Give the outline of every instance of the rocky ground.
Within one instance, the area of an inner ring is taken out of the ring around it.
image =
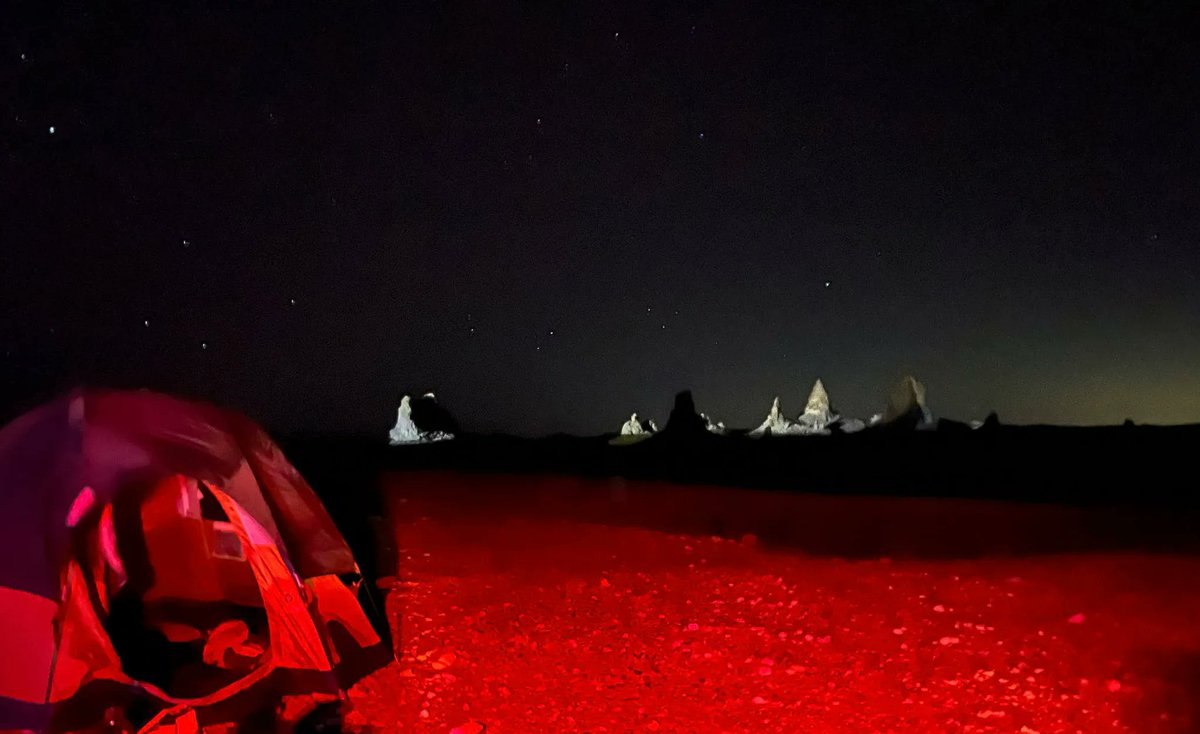
[[[732,538],[659,531],[544,513],[471,512],[435,495],[402,498],[395,516],[402,572],[388,599],[401,661],[364,680],[352,691],[352,724],[384,731],[445,732],[887,732],[1156,733],[1197,731],[1200,696],[1200,558],[1120,552],[958,559],[835,558],[766,546],[754,537]]]

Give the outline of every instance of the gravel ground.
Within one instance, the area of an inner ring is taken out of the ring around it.
[[[665,532],[536,513],[471,513],[455,500],[426,497],[394,513],[402,572],[387,601],[401,659],[353,688],[350,724],[380,731],[523,733],[528,732],[1006,732],[1021,733],[1190,732],[1200,725],[1200,591],[1196,587],[1200,558],[1119,552],[953,560],[838,559],[767,547],[752,536],[736,539]]]

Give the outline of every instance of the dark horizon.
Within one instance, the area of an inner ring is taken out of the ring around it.
[[[823,378],[837,411],[863,419],[882,409],[892,385],[907,372],[924,381],[934,414],[966,421],[997,411],[1003,423],[1107,424],[1200,422],[1200,83],[1194,12],[1166,5],[1140,9],[1119,3],[1033,9],[930,2],[903,8],[635,3],[533,10],[516,4],[356,8],[307,3],[280,13],[195,3],[97,8],[21,5],[1,32],[4,241],[0,254],[0,415],[78,383],[170,390],[240,408],[279,432],[387,434],[402,392],[432,390],[467,429],[531,435],[615,432],[633,410],[664,423],[674,392],[692,388],[699,409],[731,426],[755,427],[778,394],[788,415],[799,413],[814,379]]]

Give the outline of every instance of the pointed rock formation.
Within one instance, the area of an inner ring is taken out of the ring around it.
[[[439,406],[433,393],[428,393],[414,402],[409,394],[403,396],[398,411],[396,423],[389,432],[389,444],[396,445],[426,443],[451,439],[457,431],[457,425],[445,410]]]
[[[826,435],[830,433],[829,429],[839,420],[839,416],[834,413],[831,407],[828,394],[821,380],[817,379],[810,393],[804,412],[798,417],[797,424],[801,433]]]
[[[702,436],[706,434],[708,422],[703,415],[697,412],[691,391],[682,391],[675,396],[674,403],[662,435],[677,438],[684,438]]]
[[[826,389],[822,381],[819,377],[815,382],[811,391],[805,407],[804,415],[813,415],[827,422],[831,420],[833,414],[830,405],[830,400]]]
[[[902,428],[927,429],[936,425],[931,413],[925,403],[926,390],[923,384],[910,375],[904,377],[893,390],[888,400],[887,408],[881,420],[882,425]]]
[[[421,437],[411,417],[411,399],[409,395],[404,395],[399,406],[396,424],[389,432],[389,441],[391,445],[397,445],[421,442]]]
[[[726,431],[724,424],[712,422],[706,414],[697,411],[691,391],[686,390],[677,394],[666,425],[660,435],[674,439],[706,439],[709,434],[724,435]]]
[[[749,435],[753,437],[791,435],[798,435],[802,431],[797,425],[783,416],[780,405],[780,398],[776,396],[767,417],[759,427],[751,431]]]

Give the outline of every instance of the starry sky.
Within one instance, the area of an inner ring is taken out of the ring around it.
[[[237,405],[279,432],[387,432],[401,392],[433,390],[467,428],[523,434],[616,431],[631,411],[664,420],[675,390],[693,388],[699,408],[730,425],[756,426],[778,394],[787,413],[799,413],[813,379],[823,377],[837,410],[864,418],[881,409],[891,385],[908,371],[923,379],[935,414],[967,420],[996,409],[1006,423],[1200,422],[1200,23],[1186,3],[769,3],[641,2],[531,3],[432,0],[412,3],[16,3],[0,28],[0,406],[4,418],[73,383],[148,386]]]

